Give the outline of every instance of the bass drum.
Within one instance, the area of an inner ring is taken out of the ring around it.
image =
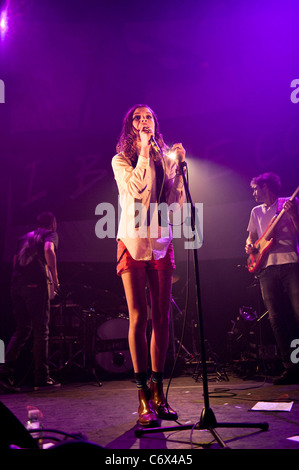
[[[129,349],[128,340],[129,321],[127,317],[120,314],[118,317],[108,319],[102,323],[97,328],[95,347],[95,362],[101,369],[111,374],[128,374],[132,372],[133,366]]]

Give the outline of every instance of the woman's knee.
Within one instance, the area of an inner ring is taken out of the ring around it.
[[[136,332],[141,333],[146,331],[147,325],[147,318],[145,315],[141,315],[138,313],[133,313],[135,312],[131,313],[130,312],[129,327],[130,332]]]

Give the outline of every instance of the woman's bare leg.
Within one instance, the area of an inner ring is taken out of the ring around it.
[[[169,317],[171,297],[172,281],[172,271],[163,270],[159,271],[150,270],[148,274],[150,290],[151,300],[152,324],[152,330],[151,345],[150,349],[151,353],[152,370],[158,372],[163,372],[169,343]]]
[[[151,392],[151,403],[154,410],[158,417],[162,419],[172,420],[176,420],[178,416],[176,411],[171,408],[167,402],[166,398],[163,391],[163,378],[166,356],[169,344],[169,316],[171,299],[172,279],[172,271],[150,271],[149,276],[152,312],[152,327],[151,349],[152,371],[152,379],[150,384]]]
[[[136,269],[138,270],[124,272],[122,275],[122,280],[124,287],[129,313],[129,332],[128,337],[130,350],[134,371],[136,373],[141,372],[145,372],[147,369],[148,351],[146,334],[147,326],[147,304],[145,291],[146,281],[146,273],[144,269]]]
[[[138,421],[141,426],[156,426],[158,423],[156,414],[153,409],[151,403],[151,393],[147,385],[148,350],[146,333],[147,329],[147,308],[146,293],[145,289],[146,285],[146,273],[144,269],[139,269],[131,272],[126,272],[122,274],[122,279],[125,291],[129,312],[129,335],[128,335],[130,351],[135,374],[139,400],[139,406],[138,410],[139,416]]]

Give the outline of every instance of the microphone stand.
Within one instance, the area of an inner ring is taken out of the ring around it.
[[[268,430],[268,423],[218,423],[209,402],[208,381],[205,348],[205,342],[201,300],[197,250],[194,243],[193,253],[196,282],[196,293],[198,320],[199,328],[202,371],[203,392],[204,400],[204,406],[202,410],[199,422],[193,424],[151,428],[140,428],[135,431],[136,437],[140,437],[145,434],[150,433],[155,433],[167,431],[179,431],[193,429],[206,430],[210,432],[221,448],[227,448],[227,446],[216,430],[216,428],[258,428],[264,431]],[[183,177],[185,192],[187,200],[190,204],[191,208],[191,226],[195,239],[196,233],[195,210],[190,193],[184,170],[187,166],[186,162],[180,162],[179,166]]]

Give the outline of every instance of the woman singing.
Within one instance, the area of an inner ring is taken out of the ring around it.
[[[167,404],[163,390],[163,380],[165,363],[169,340],[169,318],[172,282],[172,273],[175,267],[172,237],[168,216],[168,209],[158,211],[159,204],[172,210],[180,209],[184,200],[184,187],[180,162],[185,161],[185,150],[181,144],[175,144],[172,148],[174,159],[166,155],[168,149],[163,140],[155,113],[146,105],[136,105],[128,111],[124,119],[121,133],[117,146],[117,155],[112,158],[112,166],[118,189],[121,214],[117,236],[117,274],[122,278],[129,314],[129,345],[139,397],[139,424],[143,426],[156,426],[159,419],[177,420],[177,413]],[[146,289],[147,284],[149,289],[151,310],[152,330],[149,349],[147,342],[147,325],[148,319]],[[150,386],[148,386],[148,351],[150,351],[151,369]]]

